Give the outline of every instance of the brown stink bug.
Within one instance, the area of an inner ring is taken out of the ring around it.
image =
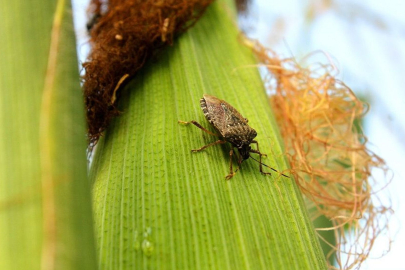
[[[182,121],[178,121],[179,123],[186,124],[193,124],[205,132],[210,134],[219,138],[216,142],[211,143],[200,148],[192,150],[192,152],[197,152],[211,146],[228,142],[231,144],[230,157],[230,173],[225,178],[228,180],[232,178],[236,173],[244,160],[251,158],[260,164],[260,172],[265,175],[271,174],[271,173],[263,171],[262,165],[267,167],[276,172],[278,171],[266,165],[261,162],[261,157],[266,155],[260,152],[258,142],[253,139],[258,135],[256,131],[248,125],[248,119],[244,118],[236,109],[226,102],[210,95],[204,94],[202,99],[200,99],[201,108],[206,118],[214,127],[219,133],[219,135],[211,132],[203,127],[197,122],[193,120],[188,122]],[[238,151],[238,167],[234,172],[232,168],[232,159],[235,147]],[[250,154],[251,153],[259,154],[259,161],[253,158]],[[257,150],[251,148],[250,144],[256,144]],[[286,174],[280,174],[289,178]]]

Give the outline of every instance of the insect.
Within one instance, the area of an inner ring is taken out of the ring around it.
[[[214,142],[197,149],[191,150],[193,152],[199,152],[211,146],[228,142],[231,144],[230,157],[230,173],[225,178],[228,180],[232,178],[239,169],[243,161],[251,158],[259,163],[260,172],[265,175],[271,175],[271,173],[263,171],[263,165],[278,173],[278,171],[262,163],[261,158],[266,155],[261,153],[259,149],[259,143],[254,139],[257,135],[256,131],[248,125],[248,119],[243,117],[237,110],[225,101],[210,95],[204,94],[200,101],[200,106],[206,118],[220,134],[216,134],[206,129],[197,122],[193,120],[188,122],[184,121],[177,121],[182,124],[192,124],[209,134],[218,137],[218,140]],[[237,169],[233,172],[232,163],[233,155],[237,156],[238,165]],[[249,153],[254,153],[259,155],[259,161],[252,157]],[[256,144],[256,149],[251,148],[250,144]],[[290,177],[281,173],[280,174],[288,178]],[[237,152],[233,150],[236,148]]]

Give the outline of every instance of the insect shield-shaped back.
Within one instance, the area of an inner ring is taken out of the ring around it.
[[[226,180],[232,178],[238,170],[242,162],[250,157],[260,163],[260,172],[263,174],[271,174],[269,173],[263,172],[262,165],[268,167],[274,171],[278,172],[278,171],[266,165],[261,163],[261,157],[266,155],[260,152],[258,142],[253,139],[258,135],[256,131],[248,125],[248,120],[241,115],[236,109],[226,102],[210,95],[205,94],[201,100],[200,99],[201,108],[206,118],[215,128],[220,134],[215,134],[209,131],[193,120],[188,122],[180,121],[178,122],[185,124],[193,124],[204,131],[220,138],[215,142],[211,143],[198,149],[192,150],[193,152],[197,152],[203,150],[208,147],[218,144],[222,144],[228,142],[232,145],[230,152],[230,174],[226,176]],[[238,163],[238,167],[233,173],[232,164],[232,159],[235,147],[239,151]],[[250,156],[250,153],[254,153],[259,154],[259,161]],[[257,148],[256,150],[252,149],[250,145],[252,143],[256,144]],[[282,174],[284,177],[289,177],[283,174]]]
[[[257,135],[256,131],[248,125],[248,119],[244,118],[237,110],[228,103],[213,96],[209,95],[204,95],[200,102],[202,111],[207,119],[216,129],[224,140],[232,144],[233,147],[237,148],[243,159],[244,160],[249,158],[250,145],[252,141]]]

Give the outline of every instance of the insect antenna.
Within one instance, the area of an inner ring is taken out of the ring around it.
[[[285,177],[290,178],[290,177],[284,174],[269,166],[257,160],[251,156],[249,157],[251,158],[260,164],[261,164],[270,169],[278,173],[279,173]]]

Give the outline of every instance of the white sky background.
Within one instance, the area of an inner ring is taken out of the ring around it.
[[[377,241],[373,249],[371,258],[364,263],[361,269],[405,269],[405,232],[400,228],[405,222],[405,184],[403,180],[405,175],[405,9],[405,0],[286,0],[252,0],[253,4],[250,10],[249,20],[243,19],[244,25],[248,25],[249,36],[258,39],[266,46],[287,57],[293,56],[299,59],[311,52],[318,50],[324,51],[334,59],[336,65],[340,70],[340,78],[359,95],[366,98],[371,105],[371,109],[365,120],[365,133],[368,137],[372,150],[385,159],[394,174],[393,181],[385,194],[390,194],[395,212],[390,228],[394,242],[389,253],[383,257],[378,259],[384,251],[386,246]],[[88,52],[86,28],[86,16],[87,0],[73,0],[73,10],[78,41],[79,60],[83,62]],[[316,5],[319,12],[314,21],[310,22],[304,16],[309,4]],[[322,7],[326,1],[334,5],[333,9]],[[275,31],[275,24],[283,27]]]

